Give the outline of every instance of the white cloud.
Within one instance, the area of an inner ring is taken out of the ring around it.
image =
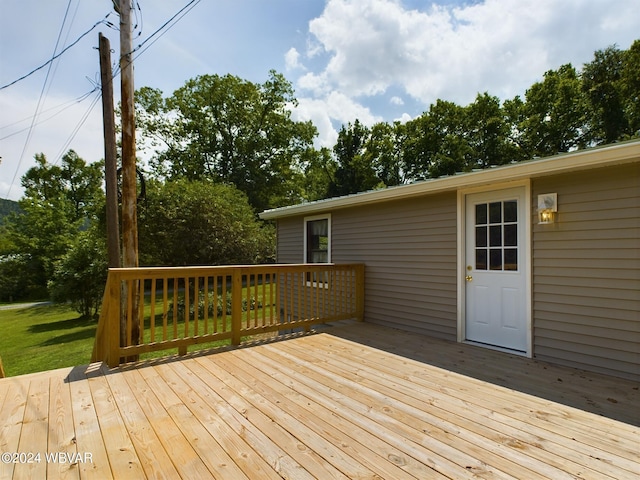
[[[401,98],[397,96],[393,96],[389,101],[392,105],[400,106],[404,105],[404,100]]]
[[[285,55],[285,66],[287,70],[294,70],[299,69],[306,70],[304,66],[300,62],[300,54],[297,49],[293,47],[287,51]]]
[[[309,23],[310,36],[308,57],[317,56],[319,51],[325,52],[329,59],[321,69],[307,73],[297,84],[318,96],[334,90],[353,97],[365,97],[383,94],[390,86],[398,86],[425,106],[440,98],[464,104],[473,101],[477,93],[487,91],[504,99],[521,94],[547,70],[571,62],[577,67],[592,59],[594,51],[616,43],[622,48],[627,48],[636,36],[640,23],[636,0],[618,0],[613,4],[605,0],[487,0],[457,7],[433,5],[420,11],[407,9],[400,0],[328,0],[322,14]]]
[[[396,121],[402,123],[400,124],[404,124],[412,120],[413,118],[412,116],[407,113],[403,113],[401,116],[401,117],[394,119],[394,123]]]
[[[298,98],[298,105],[293,111],[293,119],[297,121],[306,121],[311,120],[318,130],[319,134],[316,143],[316,147],[333,147],[337,139],[338,133],[335,127],[341,125],[345,125],[358,119],[363,125],[370,126],[383,120],[381,117],[373,115],[370,110],[342,93],[334,91],[322,98]]]

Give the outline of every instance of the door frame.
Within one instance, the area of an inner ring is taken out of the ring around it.
[[[525,277],[526,286],[525,291],[526,300],[525,305],[527,343],[526,352],[522,353],[495,346],[482,345],[483,347],[529,357],[533,357],[532,298],[533,279],[532,270],[532,227],[531,182],[529,178],[521,181],[498,183],[465,189],[458,189],[457,194],[457,277],[457,341],[464,343],[473,343],[466,340],[466,282],[465,278],[466,254],[466,214],[466,196],[470,194],[498,191],[511,188],[524,188],[525,192],[523,209],[524,237],[522,244],[526,268]]]

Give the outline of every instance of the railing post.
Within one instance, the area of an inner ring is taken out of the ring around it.
[[[355,266],[356,278],[356,317],[358,321],[364,321],[365,297],[365,268],[364,264],[360,264]]]
[[[107,287],[109,290],[109,302],[106,333],[108,340],[108,353],[107,362],[110,368],[117,367],[120,362],[120,339],[121,305],[121,280],[119,275],[109,271],[107,283]]]
[[[239,345],[241,342],[242,312],[242,282],[243,270],[239,268],[233,269],[232,282],[232,307],[231,311],[232,333],[232,345]]]

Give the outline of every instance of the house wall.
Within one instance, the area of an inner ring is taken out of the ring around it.
[[[640,222],[640,195],[639,164],[592,170],[538,179],[532,182],[533,204],[537,204],[537,194],[558,192],[558,212],[555,224],[537,225],[537,213],[533,211],[533,294],[534,354],[537,358],[596,371],[633,378],[640,378]]]
[[[446,194],[395,201],[332,211],[332,262],[337,263],[365,263],[365,317],[366,321],[456,341],[456,193]],[[284,263],[303,262],[303,217],[278,219],[278,261]]]
[[[640,378],[640,165],[637,163],[532,179],[532,290],[533,354],[538,359],[632,379]],[[366,264],[365,321],[456,341],[456,307],[456,193],[453,192],[353,207],[332,211],[332,261],[336,263],[358,262]],[[278,219],[278,262],[299,263],[303,261],[303,216]],[[559,209],[555,224],[542,225],[537,224],[537,195],[556,192]]]

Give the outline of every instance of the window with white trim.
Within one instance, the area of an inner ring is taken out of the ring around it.
[[[304,263],[331,263],[331,218],[329,214],[320,216],[308,217],[304,219]]]

